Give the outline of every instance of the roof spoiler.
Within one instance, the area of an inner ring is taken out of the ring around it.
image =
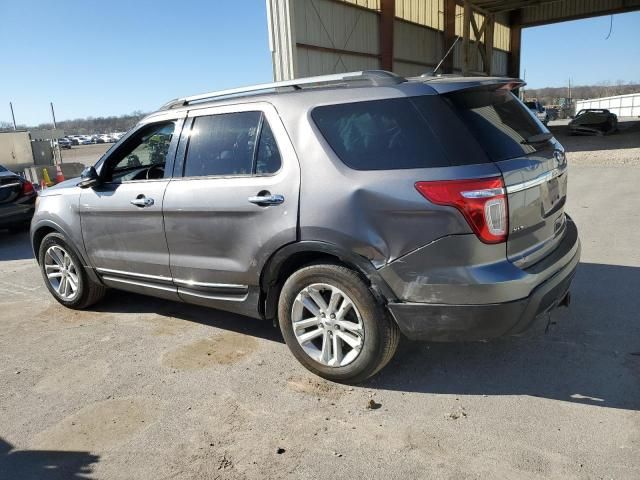
[[[451,77],[444,76],[428,77],[420,77],[420,79],[431,87],[439,94],[443,94],[472,89],[479,89],[512,90],[519,88],[527,84],[522,79],[503,77],[472,78],[470,77],[456,77],[456,81]]]

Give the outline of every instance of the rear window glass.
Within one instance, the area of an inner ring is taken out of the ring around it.
[[[454,110],[492,160],[497,161],[513,158],[535,152],[537,148],[543,148],[546,143],[530,143],[535,137],[549,132],[544,125],[538,121],[528,108],[509,91],[501,90],[474,90],[449,94],[445,96],[450,102]]]
[[[408,98],[400,98],[323,106],[317,107],[312,111],[311,116],[323,136],[340,159],[349,167],[356,170],[373,170],[404,169],[446,166],[450,164],[436,136],[414,103]]]

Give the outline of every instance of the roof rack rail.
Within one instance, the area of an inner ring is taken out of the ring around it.
[[[289,88],[299,90],[306,87],[344,84],[348,82],[366,82],[372,86],[392,85],[407,82],[406,78],[384,70],[368,70],[362,71],[302,78],[223,90],[174,99],[160,107],[160,110],[168,110],[176,107],[189,105],[193,103],[227,97],[240,97],[268,91],[278,92],[281,88]]]

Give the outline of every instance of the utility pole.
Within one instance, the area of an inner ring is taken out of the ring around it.
[[[56,123],[55,113],[53,104],[54,103],[50,102],[51,111],[53,123],[53,128],[55,129],[57,128]]]
[[[17,129],[14,112],[12,104],[12,102],[9,102],[12,118],[13,124],[13,128],[15,132]]]
[[[57,163],[62,164],[62,153],[59,144],[59,143],[56,138],[55,140],[54,149],[54,161],[56,156],[58,161],[54,163]],[[50,105],[53,123],[53,129],[54,133],[57,128],[55,114],[54,107],[52,102],[50,102]],[[54,142],[54,139],[51,139],[52,143]]]

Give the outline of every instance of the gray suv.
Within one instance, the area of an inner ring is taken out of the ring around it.
[[[501,78],[428,77],[406,79],[387,72],[371,71],[304,79],[210,93],[174,100],[144,119],[80,177],[41,192],[30,235],[47,288],[61,305],[85,309],[99,300],[110,287],[229,311],[277,323],[293,355],[310,371],[334,381],[360,382],[379,371],[392,358],[401,334],[412,339],[436,341],[481,340],[520,333],[557,305],[568,304],[570,284],[580,257],[577,227],[564,212],[567,187],[567,164],[562,146],[511,91],[523,82]]]

